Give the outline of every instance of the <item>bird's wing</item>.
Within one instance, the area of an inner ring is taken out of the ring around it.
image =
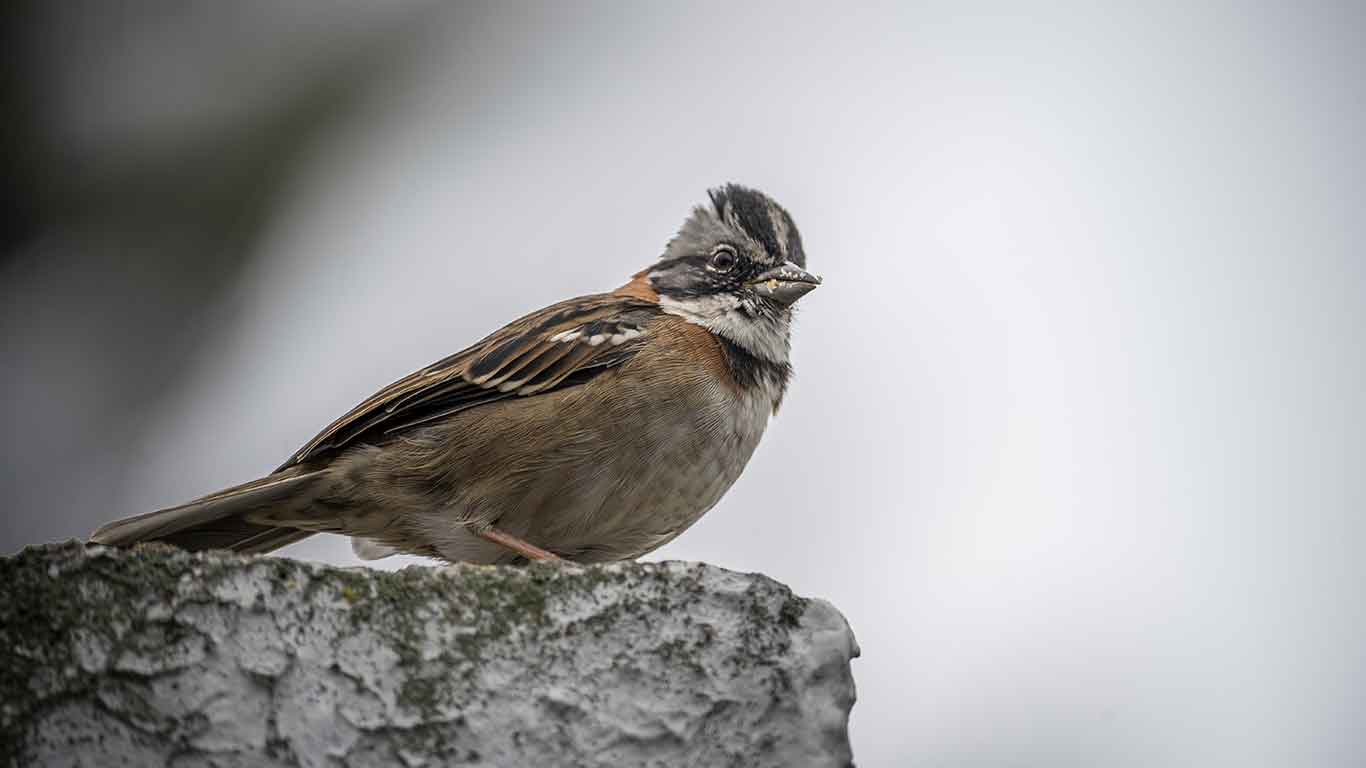
[[[660,312],[656,303],[618,294],[602,294],[568,300],[524,316],[468,348],[388,385],[331,424],[291,457],[280,469],[333,453],[359,441],[379,439],[489,402],[522,396],[529,396],[579,384],[630,359],[643,345],[651,322]]]

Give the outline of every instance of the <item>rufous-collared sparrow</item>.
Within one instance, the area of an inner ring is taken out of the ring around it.
[[[474,563],[503,563],[562,558],[582,562],[633,559],[674,539],[717,503],[743,470],[783,397],[791,373],[789,343],[793,303],[821,282],[807,271],[799,232],[788,212],[759,191],[731,184],[709,192],[710,205],[696,208],[656,262],[614,292],[568,299],[518,319],[472,346],[389,385],[334,422],[270,475],[179,506],[117,521],[94,532],[92,541],[116,546],[157,540],[195,550],[221,548],[260,554],[324,531],[350,535],[357,555],[370,559],[401,552]]]

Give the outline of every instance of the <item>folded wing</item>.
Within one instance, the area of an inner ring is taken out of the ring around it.
[[[604,294],[568,300],[521,318],[466,349],[418,371],[382,389],[323,430],[279,469],[321,458],[357,443],[379,440],[489,402],[534,395],[582,383],[629,360],[644,344],[652,321],[659,313],[658,304],[619,294]]]

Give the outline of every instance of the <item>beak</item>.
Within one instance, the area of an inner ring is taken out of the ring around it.
[[[761,295],[785,306],[789,306],[822,283],[821,278],[807,272],[792,262],[786,262],[781,266],[768,270],[749,282],[749,286]]]

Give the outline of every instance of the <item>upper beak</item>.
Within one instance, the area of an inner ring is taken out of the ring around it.
[[[787,262],[757,276],[748,284],[759,294],[785,306],[792,304],[822,283],[821,278],[809,273],[792,262]]]

